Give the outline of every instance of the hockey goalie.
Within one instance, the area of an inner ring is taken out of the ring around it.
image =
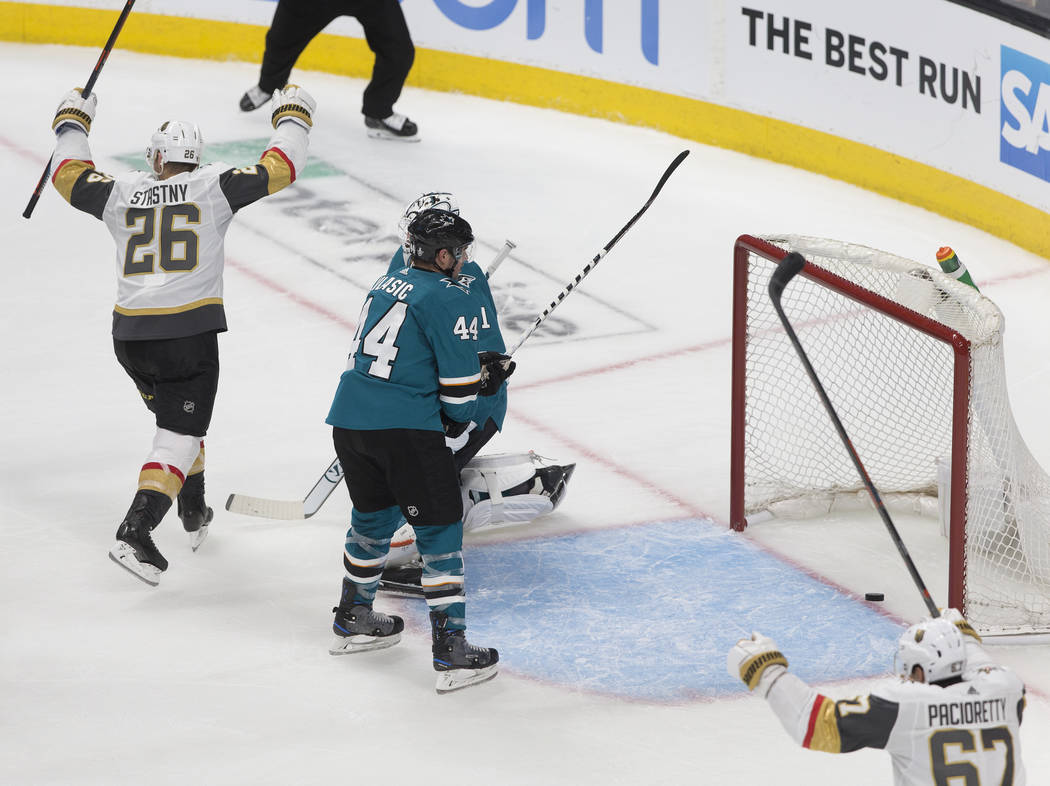
[[[503,453],[476,457],[466,464],[460,474],[464,511],[463,520],[464,534],[500,527],[525,524],[556,509],[565,498],[566,487],[575,469],[575,464],[559,465],[531,451],[527,453]],[[388,560],[379,585],[380,591],[407,596],[423,596],[422,586],[427,582],[415,545],[415,533],[407,522],[395,534],[392,540]]]

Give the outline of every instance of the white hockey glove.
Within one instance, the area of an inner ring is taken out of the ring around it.
[[[981,642],[981,637],[959,611],[953,608],[943,609],[941,614],[942,618],[954,624],[963,635],[967,635],[973,637],[976,641]]]
[[[56,134],[68,127],[74,127],[83,130],[86,134],[90,132],[90,128],[97,105],[97,95],[93,91],[86,99],[81,96],[81,88],[74,88],[65,95],[57,108],[52,127]]]
[[[727,654],[727,669],[731,677],[740,678],[751,691],[755,691],[764,698],[777,677],[786,671],[788,663],[785,656],[778,650],[773,640],[757,632],[753,632],[750,638],[741,639]]]
[[[312,117],[317,103],[306,90],[294,84],[289,84],[274,93],[272,100],[272,124],[275,129],[282,121],[289,120],[299,124],[309,131],[312,126]]]

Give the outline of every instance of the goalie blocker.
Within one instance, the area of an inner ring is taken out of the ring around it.
[[[476,457],[465,466],[460,475],[464,509],[464,534],[483,529],[526,523],[555,510],[565,498],[567,484],[575,469],[575,463],[559,464],[530,451],[526,453],[503,453]],[[420,583],[422,570],[418,563],[414,529],[406,523],[397,531],[392,539],[387,565],[379,589],[388,592],[405,595],[423,595]]]

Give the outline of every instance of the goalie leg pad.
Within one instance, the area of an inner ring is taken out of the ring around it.
[[[485,502],[484,509],[471,509],[466,514],[464,526],[467,531],[492,524],[528,521],[555,509],[564,497],[566,485],[575,468],[575,464],[560,465],[531,451],[523,454],[496,454],[477,457],[467,464],[461,473],[461,481],[463,488],[477,508]],[[528,503],[507,507],[511,498],[518,502],[525,496],[537,496],[545,498],[549,504]]]
[[[554,506],[549,497],[537,494],[528,493],[503,499],[497,518],[492,500],[487,499],[474,504],[470,509],[464,519],[464,532],[470,532],[492,527],[525,523],[553,511]]]

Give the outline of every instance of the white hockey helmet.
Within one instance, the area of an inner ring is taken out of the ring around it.
[[[172,120],[164,122],[153,134],[146,152],[146,159],[152,169],[158,173],[165,163],[184,163],[200,166],[203,140],[200,130],[196,124],[185,121]],[[159,152],[160,160],[155,159]]]
[[[411,255],[411,250],[408,244],[408,226],[416,216],[428,209],[435,208],[448,211],[458,215],[459,207],[453,195],[447,192],[430,192],[422,195],[408,205],[405,209],[398,223],[399,236],[402,243],[403,253],[406,265]]]
[[[966,655],[962,634],[955,624],[943,618],[934,618],[922,621],[911,626],[900,636],[894,662],[896,674],[908,679],[916,665],[923,668],[926,684],[962,676],[966,666]]]

